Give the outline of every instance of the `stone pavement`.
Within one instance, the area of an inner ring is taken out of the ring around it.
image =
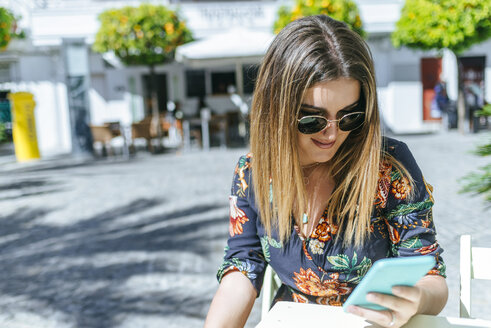
[[[245,149],[224,150],[214,149],[208,153],[196,152],[152,156],[142,153],[131,159],[114,158],[103,160],[61,158],[25,165],[0,160],[0,264],[0,327],[173,327],[186,328],[201,327],[216,287],[215,272],[220,262],[228,231],[228,195],[235,163]],[[483,135],[462,135],[453,132],[440,134],[397,137],[408,143],[426,178],[436,188],[434,214],[440,241],[445,250],[450,298],[443,315],[458,316],[459,234],[471,233],[475,244],[491,247],[491,209],[487,209],[479,196],[458,194],[459,185],[457,179],[478,166],[484,165],[487,161],[469,153]],[[474,308],[476,316],[491,319],[491,283],[474,282]],[[246,326],[253,327],[259,320],[259,300]]]

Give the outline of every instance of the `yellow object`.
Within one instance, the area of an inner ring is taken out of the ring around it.
[[[10,93],[8,97],[12,105],[12,112],[13,126],[12,128],[15,151],[17,161],[21,162],[39,159],[40,155],[37,140],[36,128],[34,112],[35,105],[34,96],[30,93],[24,92]]]

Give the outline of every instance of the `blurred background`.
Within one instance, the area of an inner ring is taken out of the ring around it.
[[[360,0],[230,1],[0,0],[0,223],[0,257],[4,268],[0,276],[0,322],[7,327],[201,327],[216,286],[215,275],[228,234],[228,195],[235,162],[248,148],[248,112],[261,59],[276,33],[289,22],[305,15],[326,14],[345,22],[368,42],[373,56],[384,133],[408,143],[429,182],[435,187],[435,219],[448,268],[450,299],[442,315],[459,316],[459,235],[472,234],[474,245],[491,247],[489,142],[491,86],[491,5],[485,0]],[[491,285],[479,280],[473,283],[474,316],[491,320]],[[253,327],[260,319],[256,306],[247,326]]]

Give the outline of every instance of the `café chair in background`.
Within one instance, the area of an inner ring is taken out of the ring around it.
[[[147,148],[152,154],[154,151],[152,141],[153,136],[151,132],[151,117],[148,117],[143,120],[139,122],[131,123],[131,147],[135,152],[135,139],[145,139],[146,141]]]
[[[152,116],[148,116],[139,122],[135,122],[131,124],[131,147],[135,152],[135,139],[145,139],[146,141],[147,149],[153,154],[155,150],[151,140],[158,140],[158,124],[160,124],[161,134],[162,139],[169,136],[171,129],[177,129],[178,133],[182,136],[182,124],[180,120],[175,120],[172,122],[166,119],[164,115],[160,115],[158,120],[155,120]]]
[[[120,124],[119,122],[107,122],[102,125],[90,125],[92,135],[94,144],[101,144],[102,148],[102,156],[114,155],[114,151],[113,147],[111,143],[114,138],[122,136]]]
[[[471,291],[471,281],[474,279],[480,279],[491,280],[491,248],[479,247],[472,247],[472,240],[470,235],[461,235],[460,240],[460,318],[471,318],[471,304],[472,300]]]

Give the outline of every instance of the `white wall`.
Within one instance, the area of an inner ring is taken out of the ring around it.
[[[380,87],[387,87],[390,82],[394,81],[398,81],[402,82],[407,81],[421,81],[421,58],[426,57],[436,57],[440,55],[435,51],[430,51],[424,52],[406,48],[395,49],[392,45],[389,37],[386,35],[383,37],[372,37],[367,40],[367,42],[371,50],[374,61],[376,74],[377,85]]]
[[[70,126],[68,112],[68,103],[66,87],[63,83],[54,83],[50,81],[39,81],[37,82],[32,82],[10,83],[0,84],[0,89],[6,89],[12,92],[29,92],[33,94],[36,104],[34,112],[35,113],[38,144],[41,155],[43,157],[67,153],[71,152],[71,145]]]
[[[385,38],[378,38],[376,39],[371,39],[367,40],[373,57],[375,69],[376,82],[378,87],[386,87],[390,81],[392,74],[392,67],[389,63],[391,62],[391,52],[392,48],[389,40]]]
[[[200,39],[216,33],[222,33],[233,26],[239,26],[256,30],[266,31],[270,32],[273,26],[273,23],[276,17],[276,13],[278,6],[286,2],[280,1],[246,1],[214,2],[206,2],[202,3],[193,1],[189,3],[182,3],[179,5],[181,13],[186,20],[188,26],[193,30],[193,34],[196,39]]]
[[[30,81],[44,81],[50,79],[52,74],[52,63],[51,58],[45,55],[24,55],[19,57],[19,66],[20,80],[25,82]]]
[[[11,92],[29,92],[33,94],[36,103],[35,110],[36,125],[38,144],[40,151],[42,157],[71,152],[71,140],[68,105],[66,86],[64,82],[64,69],[60,54],[56,51],[46,49],[42,51],[37,51],[34,53],[25,53],[19,56],[16,65],[16,80],[21,82],[9,83],[3,84],[0,88],[11,90]]]
[[[437,131],[440,127],[440,123],[431,123],[423,122],[422,95],[422,86],[421,82],[391,82],[386,89],[383,88],[379,90],[379,94],[381,106],[380,107],[384,121],[389,129],[396,134],[403,134],[420,133],[433,131]]]
[[[106,122],[119,122],[124,125],[130,125],[133,121],[131,109],[131,96],[128,90],[127,80],[128,80],[126,69],[108,69],[103,73],[91,74],[91,86],[89,93],[91,116],[91,124],[96,125],[101,125]]]
[[[395,28],[395,24],[399,18],[402,6],[404,5],[404,2],[399,0],[384,1],[376,0],[355,0],[360,10],[361,18],[368,33],[385,33],[394,29]]]
[[[129,104],[131,103],[130,94],[125,92],[123,98],[120,100],[116,100],[106,101],[95,89],[91,88],[89,91],[89,95],[91,112],[91,125],[101,125],[107,122],[119,122],[124,125],[129,126],[132,122],[132,116]]]

